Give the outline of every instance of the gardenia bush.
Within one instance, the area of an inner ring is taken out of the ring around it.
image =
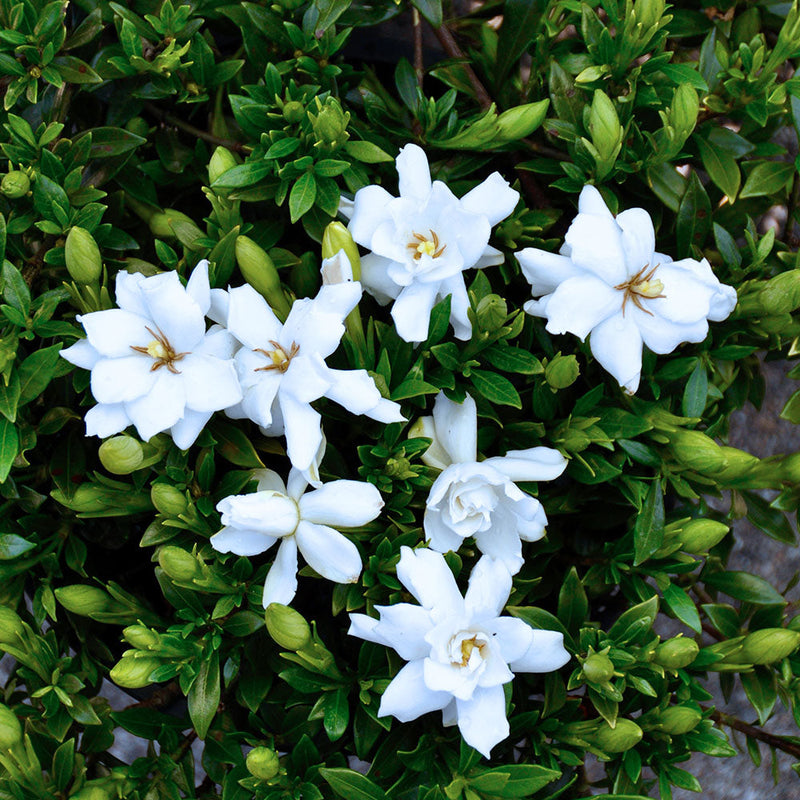
[[[23,0],[0,4],[2,333],[0,337],[0,653],[0,799],[451,800],[672,797],[673,787],[702,791],[687,762],[694,753],[734,758],[731,730],[754,761],[782,750],[800,762],[798,738],[768,733],[763,726],[781,705],[800,721],[800,621],[788,587],[726,565],[743,520],[790,548],[800,494],[800,453],[757,457],[727,444],[732,412],[765,399],[764,363],[800,355],[797,134],[800,123],[800,8],[797,3],[665,3],[661,0],[370,0],[174,3]],[[742,686],[752,715],[738,718],[716,702]],[[800,392],[793,393],[780,416],[800,424]]]

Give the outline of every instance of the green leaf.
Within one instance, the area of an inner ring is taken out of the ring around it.
[[[638,566],[645,561],[659,549],[663,540],[665,515],[663,496],[660,481],[657,477],[652,481],[641,510],[636,519],[633,530],[634,540],[634,565]]]
[[[483,357],[494,367],[505,372],[532,375],[543,373],[544,369],[539,359],[528,351],[516,347],[494,344],[482,352]]]
[[[17,455],[19,447],[19,437],[15,424],[3,417],[0,420],[0,483],[4,482],[8,476],[12,465]]]
[[[204,739],[215,716],[219,705],[221,692],[220,687],[219,653],[215,650],[210,657],[201,660],[199,670],[188,694],[188,708],[192,723],[200,739]]]
[[[391,394],[391,400],[398,401],[427,394],[435,394],[439,391],[438,387],[419,379],[408,379],[400,384]]]
[[[691,255],[691,246],[702,247],[711,225],[711,205],[708,196],[699,180],[696,173],[692,172],[688,181],[686,191],[680,202],[676,223],[676,230],[679,253],[683,256]]]
[[[706,585],[741,601],[762,605],[780,604],[784,606],[787,602],[773,586],[761,577],[742,571],[726,571],[711,574],[704,577]]]
[[[351,4],[352,0],[314,0],[303,17],[303,30],[306,34],[317,38],[335,23],[342,13],[348,9]]]
[[[17,369],[20,389],[19,404],[21,406],[37,398],[47,386],[52,379],[59,361],[60,344],[34,352],[26,358]]]
[[[2,274],[3,282],[3,297],[8,304],[19,311],[27,317],[30,309],[31,298],[29,290],[19,271],[7,260],[3,262]]]
[[[412,3],[426,20],[435,28],[441,27],[443,20],[442,0],[412,0]]]
[[[750,172],[741,191],[740,198],[745,198],[771,195],[782,192],[794,175],[795,167],[793,163],[777,162],[760,162]]]
[[[364,163],[381,163],[394,161],[394,158],[388,154],[378,146],[370,142],[364,141],[347,141],[344,145],[344,150],[351,156],[357,160]]]
[[[698,359],[697,363],[685,386],[682,401],[682,414],[687,417],[701,417],[707,403],[708,391],[708,376],[704,365],[702,361]]]
[[[582,583],[578,575],[576,567],[573,566],[567,574],[560,590],[558,598],[558,618],[562,621],[569,631],[576,633],[587,619],[588,609],[588,600]]]
[[[676,616],[681,621],[697,633],[701,633],[702,630],[700,617],[696,607],[687,593],[681,588],[674,584],[670,584],[663,593],[665,603]]]
[[[290,193],[289,202],[290,217],[293,224],[311,209],[316,198],[317,190],[317,185],[314,175],[310,172],[305,172],[293,185]]]
[[[754,492],[748,491],[741,491],[747,506],[747,517],[755,527],[772,538],[792,546],[796,545],[795,533],[785,513],[774,507],[767,501]]]
[[[575,642],[567,629],[561,621],[555,616],[546,610],[536,607],[510,606],[506,608],[511,615],[524,621],[534,629],[548,630],[560,632],[564,635],[565,646],[571,650],[575,650]]]
[[[503,23],[500,29],[497,48],[497,61],[495,74],[498,82],[503,80],[513,65],[526,50],[533,44],[543,11],[548,6],[544,0],[508,0],[503,7]]]
[[[703,164],[711,179],[725,194],[732,204],[735,200],[741,184],[741,173],[735,157],[728,151],[713,146],[703,138],[696,138]]]
[[[211,433],[217,442],[216,451],[224,458],[237,466],[248,468],[264,468],[264,465],[254,448],[252,443],[243,430],[236,426],[218,419],[210,427]]]
[[[53,59],[52,64],[58,71],[65,82],[76,84],[94,84],[103,82],[101,76],[85,62],[73,56],[60,56]]]
[[[486,771],[469,781],[470,786],[480,791],[482,787],[481,782],[485,782],[488,776],[503,776],[505,780],[500,788],[493,792],[486,787],[482,789],[487,793],[502,798],[526,798],[537,792],[550,783],[558,779],[561,775],[560,771],[533,764],[509,764]]]
[[[5,561],[14,559],[35,548],[35,544],[15,534],[0,534],[0,560]]]
[[[273,164],[268,161],[256,161],[238,165],[227,170],[212,183],[212,189],[236,189],[249,187],[257,184],[273,172]]]
[[[512,383],[506,378],[496,373],[483,370],[473,370],[470,377],[474,387],[485,399],[494,404],[511,406],[518,409],[522,407],[521,398]]]
[[[352,770],[344,768],[320,768],[319,772],[322,777],[330,786],[337,795],[345,800],[385,800],[386,796],[382,789],[366,776]]]
[[[0,380],[0,413],[11,422],[15,422],[19,403],[20,393],[20,384],[18,375],[16,370],[12,370],[8,377],[8,386],[1,377]]]
[[[624,612],[614,623],[608,631],[608,636],[621,644],[632,642],[651,629],[658,611],[658,596],[655,595],[648,600],[634,606]]]

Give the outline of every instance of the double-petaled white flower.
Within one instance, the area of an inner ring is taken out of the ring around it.
[[[421,342],[427,338],[431,310],[438,300],[451,295],[451,320],[457,339],[470,339],[471,325],[467,313],[469,302],[463,275],[463,270],[503,263],[503,254],[488,244],[492,227],[511,213],[520,196],[496,171],[459,200],[441,180],[432,182],[426,155],[418,146],[410,144],[402,148],[396,160],[400,195],[397,199],[377,184],[364,187],[355,194],[353,206],[342,205],[342,213],[353,213],[348,226],[354,241],[372,251],[361,260],[361,280],[365,288],[381,303],[395,302],[391,312],[399,335],[406,341]]]
[[[540,447],[508,452],[506,456],[477,461],[477,411],[475,402],[468,394],[463,404],[453,403],[441,392],[436,399],[432,417],[423,417],[414,425],[413,434],[432,438],[432,444],[422,457],[425,464],[443,470],[429,491],[424,518],[424,531],[430,546],[440,552],[457,551],[465,538],[473,536],[480,552],[502,561],[511,574],[518,572],[523,563],[520,541],[536,541],[544,536],[547,518],[539,501],[519,489],[514,482],[553,480],[563,472],[567,464],[566,459],[555,449]]]
[[[297,586],[298,550],[309,565],[321,576],[337,583],[355,583],[361,573],[362,563],[357,547],[335,528],[357,528],[377,518],[384,504],[379,491],[370,483],[339,479],[306,493],[307,481],[300,471],[293,468],[289,474],[287,484],[272,470],[258,470],[259,482],[255,493],[227,497],[218,503],[217,510],[221,513],[223,528],[209,540],[218,552],[249,556],[260,554],[281,540],[275,560],[266,577],[263,594],[263,604],[265,608],[271,603],[289,604],[295,596]]]
[[[525,309],[529,314],[547,318],[547,330],[554,334],[572,333],[583,339],[590,334],[590,347],[595,358],[630,393],[636,392],[640,381],[643,344],[655,353],[664,354],[671,352],[682,342],[701,342],[708,334],[708,322],[725,320],[736,305],[736,291],[731,287],[720,283],[706,260],[683,259],[676,262],[655,250],[655,235],[651,218],[643,208],[632,208],[613,217],[595,186],[585,186],[579,198],[579,212],[567,232],[559,255],[529,247],[515,254],[537,300],[527,302]]]
[[[357,304],[361,294],[361,286],[357,281],[322,286],[316,298],[295,300],[286,322],[282,324],[262,296],[247,284],[225,292],[214,291],[215,319],[224,320],[228,329],[243,346],[236,354],[235,363],[243,394],[242,401],[225,412],[234,418],[249,418],[258,424],[267,436],[286,435],[288,454],[293,466],[305,471],[312,463],[322,441],[321,416],[310,404],[323,396],[335,401],[353,413],[366,415],[385,423],[404,420],[398,404],[382,398],[373,380],[365,370],[339,370],[328,367],[324,360],[335,351],[345,330],[343,320]]]
[[[144,441],[163,431],[169,431],[178,447],[185,449],[193,443],[214,412],[240,402],[242,394],[232,360],[238,344],[228,332],[216,325],[207,331],[205,317],[211,304],[207,261],[197,265],[184,289],[175,271],[149,277],[121,272],[116,276],[116,300],[119,308],[94,312],[77,317],[88,336],[60,354],[74,365],[91,370],[91,391],[98,404],[86,414],[87,435],[110,436],[133,424]]]
[[[473,569],[466,594],[463,598],[442,555],[428,549],[413,550],[402,546],[396,575],[420,605],[403,603],[376,607],[380,621],[363,614],[351,614],[349,634],[393,648],[408,663],[400,670],[383,693],[378,716],[394,716],[404,723],[431,711],[442,710],[445,725],[457,724],[465,741],[488,758],[492,747],[509,735],[503,686],[514,678],[514,672],[549,672],[562,667],[569,659],[561,633],[533,629],[520,619],[500,616],[512,588],[512,578],[501,562],[484,556]]]

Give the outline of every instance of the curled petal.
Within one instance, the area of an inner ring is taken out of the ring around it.
[[[523,450],[516,450],[508,451],[505,456],[486,459],[483,463],[491,466],[513,481],[527,481],[531,482],[553,480],[562,474],[568,463],[565,457],[557,450],[545,447],[536,447]]]
[[[493,172],[489,177],[461,198],[461,204],[463,208],[473,214],[486,216],[493,227],[508,216],[515,208],[519,199],[519,193],[510,187],[509,183],[497,172]]]
[[[406,144],[400,151],[396,159],[396,166],[399,178],[399,184],[400,196],[422,201],[426,199],[431,190],[431,177],[427,158],[424,151],[418,146],[414,144]]]
[[[570,660],[570,656],[563,644],[563,634],[554,631],[534,629],[531,643],[525,654],[509,663],[513,672],[543,673],[557,670],[563,666]]]
[[[462,403],[456,403],[448,399],[443,392],[439,392],[434,403],[433,417],[437,443],[447,452],[453,464],[475,462],[477,458],[477,407],[473,398],[468,393]]]
[[[508,600],[512,586],[512,578],[508,569],[502,561],[488,556],[483,556],[474,567],[470,576],[467,591],[464,598],[464,605],[473,620],[493,619],[499,616]]]
[[[131,421],[125,409],[124,403],[105,404],[99,403],[87,412],[85,419],[87,437],[94,435],[104,438],[120,432],[130,425]]]
[[[330,527],[301,520],[298,526],[295,536],[298,548],[306,561],[319,575],[337,583],[355,583],[360,575],[362,567],[361,557],[356,546],[342,534]]]
[[[423,607],[434,612],[436,619],[462,614],[464,607],[464,601],[458,589],[454,577],[442,555],[431,550],[425,549],[413,550],[406,546],[401,546],[401,557],[396,569],[397,577]]]
[[[477,688],[470,700],[457,700],[458,726],[465,742],[489,758],[492,747],[507,737],[510,731],[505,711],[505,693],[502,685],[483,688]]]
[[[170,433],[176,446],[180,449],[185,450],[189,448],[195,441],[212,416],[212,412],[195,411],[187,407],[181,419],[170,428]]]
[[[430,315],[436,301],[439,285],[435,283],[412,283],[402,289],[393,305],[391,313],[398,334],[404,341],[417,343],[425,340],[428,336]]]
[[[293,535],[282,539],[275,559],[266,577],[262,599],[262,604],[265,609],[272,603],[279,603],[283,605],[289,605],[294,598],[297,588],[297,544]]]
[[[378,489],[372,483],[349,480],[337,480],[323,485],[319,488],[305,494],[300,498],[299,505],[301,515],[303,519],[313,523],[338,527],[352,528],[362,526],[378,517],[383,507],[384,502]]]
[[[603,322],[593,330],[590,340],[591,351],[599,363],[632,395],[638,387],[641,375],[642,339],[639,329],[633,320],[633,315],[624,316],[620,312]]]
[[[415,660],[405,665],[394,678],[384,692],[378,713],[378,717],[393,716],[402,722],[409,722],[428,712],[442,709],[450,703],[452,696],[449,692],[429,690],[425,684],[423,674],[423,660]]]
[[[355,241],[365,247],[371,247],[373,233],[378,226],[387,216],[386,206],[393,198],[386,190],[377,185],[369,185],[358,190],[355,195],[352,216],[348,225],[348,230]]]
[[[214,549],[221,553],[234,553],[240,556],[253,556],[264,552],[276,542],[276,538],[255,530],[248,530],[230,527],[225,527],[209,539],[210,543]]]

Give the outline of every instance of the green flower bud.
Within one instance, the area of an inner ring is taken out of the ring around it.
[[[678,429],[670,437],[670,444],[674,456],[683,466],[705,474],[714,474],[727,466],[727,460],[721,447],[705,434],[699,431],[694,431]]]
[[[102,464],[108,472],[118,475],[129,474],[139,468],[144,459],[144,451],[141,443],[133,437],[124,434],[109,438],[100,445],[98,453]]]
[[[350,137],[346,130],[350,119],[350,112],[344,112],[338,100],[330,96],[322,103],[319,99],[315,98],[318,114],[308,113],[317,142],[324,147],[332,148],[343,143]]]
[[[16,716],[10,708],[4,704],[0,704],[0,751],[6,752],[15,745],[19,744],[22,740],[22,728],[20,723]]]
[[[605,683],[613,677],[614,673],[614,665],[607,655],[600,653],[594,653],[587,658],[583,664],[583,674],[587,680],[596,683]]]
[[[140,657],[125,656],[111,669],[110,676],[113,682],[124,688],[142,688],[152,683],[149,677],[161,664],[160,660],[154,657]]]
[[[699,645],[692,639],[678,636],[661,643],[655,650],[653,662],[661,666],[673,670],[685,667],[692,663],[699,653]]]
[[[757,294],[758,302],[760,307],[759,311],[763,314],[776,315],[790,313],[800,307],[800,269],[794,269],[778,275],[766,282]]]
[[[705,519],[694,519],[685,524],[678,535],[683,550],[688,553],[705,553],[721,541],[727,534],[729,530],[728,526],[721,522]]]
[[[16,643],[24,632],[24,623],[18,614],[12,609],[4,605],[0,605],[0,645],[7,644]]]
[[[115,795],[112,795],[109,789],[100,786],[86,785],[76,793],[70,796],[69,800],[110,800]]]
[[[65,250],[66,267],[73,280],[80,285],[91,285],[97,283],[102,273],[102,258],[97,244],[91,234],[81,227],[75,226],[70,231],[66,239]]]
[[[153,504],[158,511],[172,517],[176,517],[186,512],[188,508],[189,503],[184,493],[175,487],[164,483],[157,483],[152,485],[150,495]]]
[[[235,249],[235,256],[242,275],[249,284],[264,297],[279,317],[285,320],[290,310],[290,306],[282,289],[280,279],[274,263],[268,254],[258,244],[248,237],[240,235],[236,238]]]
[[[592,735],[587,735],[586,739],[606,753],[619,753],[627,751],[636,745],[641,739],[643,735],[642,729],[633,721],[625,718],[617,718],[616,725],[613,729],[603,720],[596,731]]]
[[[137,624],[126,627],[123,631],[123,636],[128,643],[140,650],[155,649],[161,644],[161,638],[159,634],[143,625]]]
[[[0,186],[0,191],[7,197],[12,200],[19,199],[26,195],[30,189],[30,180],[27,174],[21,171],[18,170],[10,172],[3,176]]]
[[[547,365],[545,369],[545,380],[553,389],[563,389],[568,387],[576,381],[579,375],[580,369],[575,355],[563,356],[559,354],[554,357]]]
[[[497,294],[490,294],[479,301],[476,311],[478,325],[481,330],[491,332],[495,331],[504,324],[508,314],[507,302]]]
[[[149,135],[150,131],[150,127],[146,121],[141,116],[137,116],[130,119],[125,125],[126,130],[136,135],[146,139]]]
[[[158,552],[158,558],[159,564],[166,574],[174,580],[186,583],[202,576],[202,568],[195,557],[180,547],[168,545],[161,548]]]
[[[191,249],[194,248],[196,240],[206,236],[189,216],[174,209],[166,209],[162,212],[156,212],[149,219],[149,226],[152,233],[159,238],[167,240],[178,239],[180,243]]]
[[[246,761],[246,766],[251,775],[259,779],[264,781],[272,779],[279,773],[280,767],[279,757],[275,750],[267,747],[256,747],[247,754]]]
[[[60,604],[70,612],[83,616],[91,616],[100,613],[105,613],[118,610],[120,605],[104,590],[97,586],[78,584],[55,589],[55,595]]]
[[[299,101],[290,101],[284,104],[282,114],[287,123],[294,124],[298,123],[305,117],[305,107]]]
[[[745,638],[741,649],[736,655],[736,661],[757,665],[772,664],[792,654],[800,644],[800,632],[793,631],[783,628],[766,628],[749,633]]]
[[[497,140],[501,142],[509,142],[518,140],[528,136],[541,125],[545,117],[549,103],[548,99],[515,107],[501,113],[497,119]]]
[[[661,712],[657,719],[657,728],[665,733],[673,735],[679,735],[687,733],[694,729],[698,725],[702,718],[702,713],[698,710],[693,708],[681,706],[672,706]]]
[[[296,651],[301,649],[311,641],[311,631],[309,625],[300,613],[287,606],[272,602],[265,611],[265,620],[267,629],[270,635],[279,646],[288,650]]]
[[[211,157],[208,168],[209,180],[212,185],[223,174],[237,165],[236,157],[223,146],[218,146],[215,150]]]
[[[322,241],[322,259],[333,258],[340,250],[344,250],[345,254],[349,260],[353,275],[353,280],[360,281],[360,257],[358,247],[346,227],[341,222],[333,221],[325,228]]]

